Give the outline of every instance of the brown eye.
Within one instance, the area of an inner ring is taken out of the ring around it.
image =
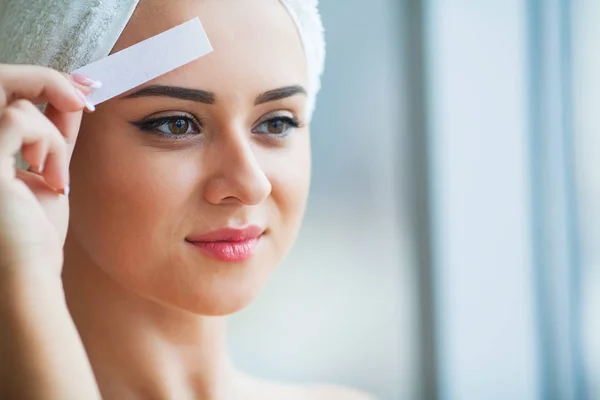
[[[281,120],[273,120],[267,122],[267,131],[271,134],[280,134],[285,132],[289,127],[289,125],[285,122]]]
[[[178,118],[180,119],[173,119],[169,121],[168,126],[169,133],[176,135],[181,135],[189,133],[190,123],[191,122],[187,120]]]
[[[264,122],[257,126],[252,132],[254,133],[275,135],[278,136],[284,136],[288,135],[293,128],[297,128],[300,126],[299,122],[294,119],[287,117],[277,117]]]
[[[174,116],[161,117],[150,119],[146,119],[139,121],[130,122],[134,125],[137,126],[140,130],[165,137],[178,138],[190,137],[202,133],[202,126],[198,119],[192,116],[186,116],[172,115]]]

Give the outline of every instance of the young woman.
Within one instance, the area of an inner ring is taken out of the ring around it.
[[[225,343],[226,316],[250,304],[295,240],[304,212],[310,181],[310,149],[309,124],[322,62],[319,25],[307,28],[306,19],[318,16],[313,2],[273,0],[142,0],[138,2],[65,1],[59,12],[69,14],[71,26],[78,27],[74,14],[87,24],[92,17],[83,4],[111,7],[108,20],[126,25],[113,44],[107,29],[87,43],[55,21],[47,34],[58,34],[58,51],[38,63],[66,68],[104,47],[116,52],[198,16],[203,23],[215,52],[98,106],[95,112],[83,114],[84,97],[97,86],[92,77],[62,74],[42,66],[0,64],[0,360],[0,398],[13,399],[291,399],[362,399],[368,397],[350,389],[320,386],[295,387],[256,380],[236,370],[228,358]],[[18,21],[10,13],[27,6],[27,16],[37,7],[61,7],[58,2],[8,0],[0,19]],[[21,29],[31,29],[36,39],[51,44],[35,23],[19,22]],[[31,166],[27,171],[15,169],[15,152]],[[47,26],[53,19],[39,12],[34,17]],[[33,105],[48,102],[44,114]],[[38,52],[53,50],[39,45]]]

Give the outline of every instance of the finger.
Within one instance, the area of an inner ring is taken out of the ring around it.
[[[62,189],[69,186],[68,155],[68,145],[66,139],[54,124],[50,121],[32,104],[26,101],[20,101],[18,105],[30,123],[35,123],[40,131],[46,134],[42,140],[38,140],[31,144],[24,142],[25,148],[22,149],[22,156],[25,161],[32,165],[39,165],[38,172],[42,175],[49,185],[57,189]],[[31,159],[27,150],[39,148],[37,152],[32,154],[41,158]],[[39,164],[34,164],[34,162],[39,162]]]
[[[38,200],[42,200],[40,194],[49,195],[56,195],[56,190],[48,185],[48,183],[41,177],[27,172],[23,170],[16,170],[16,178],[23,182],[38,198]]]
[[[38,66],[26,65],[0,65],[0,72],[0,110],[4,108],[17,99],[27,99],[34,103],[39,103],[48,102],[60,110],[66,112],[82,110],[85,106],[85,96],[78,87],[74,85],[72,81],[58,71],[48,68]]]
[[[26,171],[37,175],[41,175],[42,172],[44,167],[42,166],[38,166],[30,165],[27,169]],[[19,169],[16,171],[19,172],[23,170]]]
[[[21,156],[30,166],[29,171],[42,175],[45,166],[44,164],[50,149],[51,138],[41,136],[39,140],[35,140],[29,143],[24,139],[21,149]],[[28,125],[35,124],[36,126],[45,125],[47,122],[39,119],[44,117],[37,108],[31,103],[25,100],[19,100],[12,104],[13,108],[22,113],[20,116],[28,120]],[[39,133],[43,133],[42,128]],[[50,134],[54,134],[54,132],[50,132]],[[19,121],[16,122],[18,125]]]
[[[23,147],[22,154],[24,160],[31,165],[45,165],[42,175],[49,185],[57,189],[62,189],[69,185],[66,142],[58,130],[36,107],[26,100],[19,100],[5,110],[0,119],[0,160],[14,159],[14,154]]]
[[[22,158],[27,162],[30,166],[27,171],[40,175],[44,172],[45,166],[46,157],[49,151],[49,141],[45,140],[41,140],[29,145],[23,145],[21,151]]]
[[[68,189],[70,185],[68,173],[65,173],[65,169],[68,168],[66,160],[66,147],[64,152],[54,152],[50,151],[47,156],[45,162],[46,166],[43,171],[42,175],[51,187],[55,188],[60,194],[68,194]]]
[[[96,89],[102,88],[102,82],[94,80],[84,75],[80,74],[76,74],[60,73],[64,76],[81,92],[83,93],[84,97],[83,97],[85,106],[84,111],[90,112],[90,113],[95,111],[95,105],[89,101],[87,97]]]
[[[65,113],[60,111],[51,105],[48,105],[44,113],[49,120],[50,120],[66,139],[67,143],[67,163],[69,163],[71,158],[78,135],[81,124],[82,115],[81,111]]]
[[[89,94],[93,90],[101,88],[103,84],[101,82],[84,75],[76,73],[69,74],[63,73],[66,77],[72,81],[78,88],[84,92],[84,94]]]

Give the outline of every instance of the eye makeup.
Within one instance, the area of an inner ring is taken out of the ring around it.
[[[273,115],[265,118],[254,127],[251,131],[252,133],[262,135],[269,135],[282,138],[287,136],[295,129],[303,126],[296,116],[277,115]]]
[[[204,128],[200,119],[192,114],[183,112],[172,112],[168,114],[165,112],[161,113],[156,113],[137,121],[129,122],[143,132],[168,141],[174,141],[189,140],[204,133]],[[289,135],[296,129],[305,126],[292,112],[279,110],[269,113],[258,120],[250,130],[254,135],[269,137],[270,140],[282,140]]]
[[[202,123],[198,118],[191,114],[181,112],[161,115],[160,114],[154,114],[148,117],[138,121],[129,122],[138,128],[142,132],[168,140],[188,140],[194,136],[200,135],[203,130]]]

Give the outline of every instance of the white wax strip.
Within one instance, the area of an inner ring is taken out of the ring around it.
[[[96,105],[124,93],[157,77],[197,59],[213,51],[211,45],[199,19],[195,18],[187,22],[102,59],[72,72],[85,75],[102,83],[102,87],[97,89],[88,96],[89,103]]]

